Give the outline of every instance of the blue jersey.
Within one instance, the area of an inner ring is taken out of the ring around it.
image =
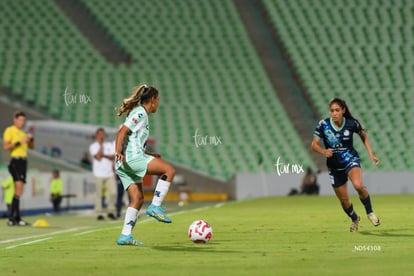
[[[331,118],[328,118],[319,122],[314,132],[314,136],[322,139],[326,149],[333,149],[333,156],[327,159],[327,168],[334,170],[344,170],[355,162],[361,162],[358,153],[353,146],[353,134],[355,133],[359,134],[362,130],[361,126],[357,120],[344,117],[342,124],[338,129],[334,124]]]

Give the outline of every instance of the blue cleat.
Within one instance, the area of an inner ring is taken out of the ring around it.
[[[152,204],[146,209],[146,215],[149,216],[150,216],[161,222],[167,223],[171,223],[172,222],[171,219],[166,216],[163,210],[160,206],[156,206]]]
[[[141,242],[136,240],[131,236],[133,235],[125,235],[121,234],[118,238],[117,241],[117,245],[128,245],[141,246],[145,244]]]

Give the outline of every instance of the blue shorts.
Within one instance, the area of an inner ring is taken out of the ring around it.
[[[143,178],[146,174],[148,163],[155,157],[145,154],[139,158],[132,160],[128,162],[124,161],[120,165],[117,160],[116,167],[116,173],[120,178],[125,190],[133,183],[141,183]]]
[[[329,169],[328,173],[329,173],[330,178],[332,187],[335,188],[339,187],[346,184],[348,180],[348,174],[351,169],[355,167],[361,167],[361,163],[359,159],[358,161],[354,161],[348,164],[348,166],[341,170]]]

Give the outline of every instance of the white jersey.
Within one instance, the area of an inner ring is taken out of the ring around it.
[[[109,159],[105,158],[100,158],[102,159],[98,160],[94,157],[98,152],[101,146],[97,141],[92,144],[91,144],[89,148],[89,152],[90,154],[93,158],[92,169],[94,176],[101,178],[105,178],[110,177],[114,175],[113,168],[113,161]],[[105,142],[102,144],[103,150],[103,154],[106,155],[114,155],[115,151],[114,144],[110,142]]]
[[[132,110],[125,120],[124,125],[128,127],[131,131],[127,133],[124,143],[122,151],[124,153],[125,159],[127,162],[131,160],[136,159],[144,154],[148,137],[149,137],[149,123],[148,116],[144,107],[138,106]]]

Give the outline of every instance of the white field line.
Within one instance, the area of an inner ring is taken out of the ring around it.
[[[222,203],[218,203],[213,207],[218,208],[219,208],[223,206],[224,204],[225,206],[225,202],[220,202]]]
[[[110,229],[118,229],[121,227],[119,226],[116,226],[112,227],[107,227],[103,228],[101,227],[99,228],[86,231],[74,234],[74,236],[78,236],[94,233],[101,231],[104,231]]]
[[[74,236],[79,236],[89,234],[95,233],[97,232],[106,230],[111,229],[121,229],[122,227],[122,221],[118,221],[119,225],[114,227],[106,228],[102,228],[94,229],[87,231],[82,232],[74,234]],[[143,224],[151,221],[154,219],[147,218],[149,219],[139,220],[139,224]]]
[[[67,230],[58,231],[40,235],[30,236],[0,241],[0,244],[16,242],[17,241],[43,237],[46,236],[56,235],[65,233],[70,232],[76,231],[87,228],[92,228],[86,226],[85,227],[81,227],[66,229]],[[74,236],[78,236],[90,234],[110,229],[119,229],[120,226],[113,227],[107,228],[109,227],[102,228],[102,226],[94,226],[100,228],[93,229],[86,231],[74,234]],[[170,216],[174,216],[186,213],[192,212],[196,212],[204,210],[211,208],[211,206],[207,206],[189,210],[180,211],[170,214]],[[41,242],[47,240],[52,239],[52,236],[47,238],[35,240],[28,242],[7,247],[4,249],[11,249],[19,246],[26,245]],[[148,218],[143,220],[139,222],[141,224],[149,222],[154,220],[152,218]],[[220,203],[214,206],[215,208],[219,208],[224,205]],[[110,223],[115,223],[114,221]]]
[[[52,239],[52,237],[47,237],[49,238],[46,238],[35,240],[28,242],[24,243],[11,246],[6,247],[5,249],[11,249],[21,246],[28,245],[41,242],[43,241]]]
[[[109,229],[117,229],[121,228],[121,225],[118,226],[109,228],[103,228],[93,229],[86,231],[74,234],[76,236],[90,234]],[[175,212],[170,214],[169,216],[174,216],[182,214],[191,212],[195,212],[205,210],[211,208],[211,206],[204,206],[206,207],[201,207],[199,208],[182,211]],[[147,219],[143,219],[139,220],[139,224],[143,224],[145,223],[154,221],[154,219],[152,218],[145,218]],[[225,204],[221,204],[221,203],[216,205],[213,207],[218,208]],[[111,223],[117,223],[117,222],[112,221]],[[120,222],[122,223],[122,221],[117,221]]]
[[[79,227],[62,230],[44,234],[38,235],[29,236],[12,239],[0,241],[0,244],[16,242],[17,241],[25,240],[29,239],[38,238],[46,236],[56,235],[64,233],[69,232],[75,231],[87,228],[90,228],[85,226],[86,227]]]

